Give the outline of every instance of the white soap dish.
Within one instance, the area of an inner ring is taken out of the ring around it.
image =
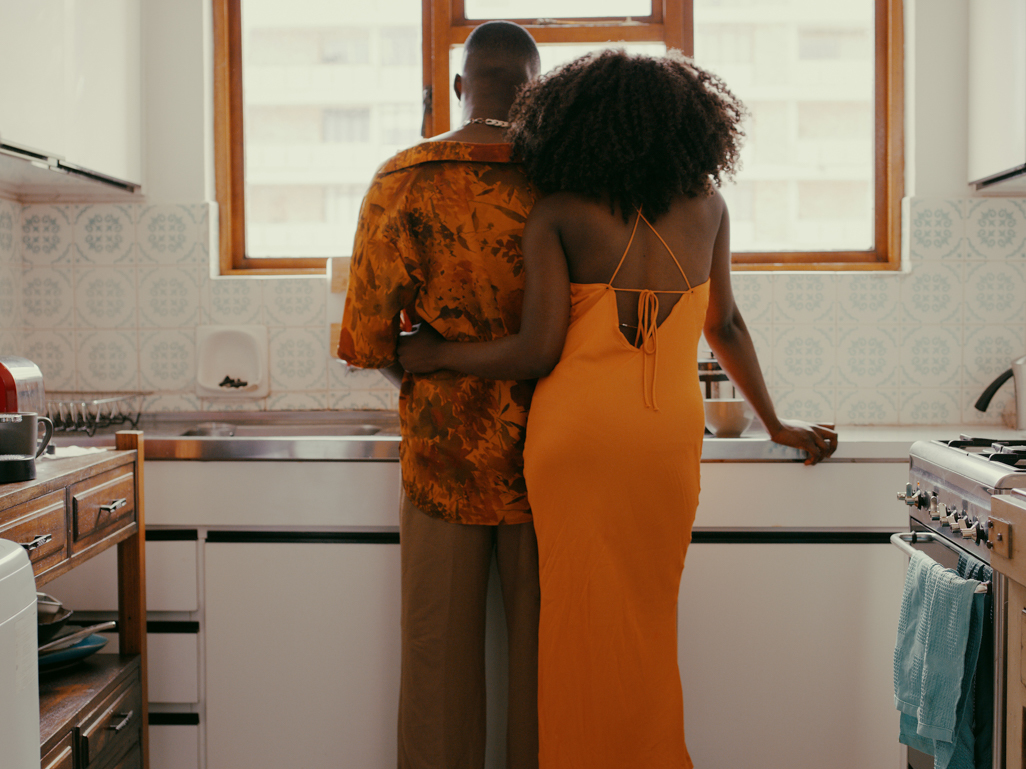
[[[268,354],[267,329],[263,326],[198,326],[197,331],[197,395],[208,398],[249,399],[265,397],[269,391]]]

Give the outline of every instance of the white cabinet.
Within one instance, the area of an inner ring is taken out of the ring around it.
[[[830,767],[834,769],[898,769],[902,752],[898,743],[898,714],[893,705],[892,658],[906,559],[890,544],[691,544],[686,560],[678,614],[679,662],[684,695],[686,740],[695,766],[711,769],[757,765],[766,769],[793,769],[797,767]]]
[[[0,0],[0,138],[4,142],[31,147],[62,158],[68,163],[123,180],[139,183],[142,171],[141,138],[142,95],[140,69],[140,0]]]
[[[244,766],[253,769],[289,766],[314,767],[344,766],[348,769],[378,769],[396,764],[395,728],[399,680],[399,548],[397,544],[285,543],[207,543],[205,550],[206,642],[206,764],[210,767]]]
[[[1007,181],[999,182],[1002,189],[1026,190],[1026,180],[1022,175],[1026,168],[1026,5],[1020,0],[973,0],[969,5],[969,77],[968,174],[970,182],[999,178],[1004,174],[1019,173]]]
[[[695,766],[715,768],[757,765],[770,769],[821,766],[837,769],[895,769],[901,765],[897,713],[893,705],[893,650],[907,559],[887,541],[887,531],[908,528],[908,509],[894,498],[907,482],[907,462],[833,462],[810,468],[799,464],[744,463],[704,463],[696,533],[685,562],[678,613],[679,663],[684,694],[686,739]],[[718,542],[701,541],[714,528]]]
[[[152,724],[149,731],[150,743],[150,769],[197,769],[201,766],[200,759],[200,728],[195,725],[164,725]]]

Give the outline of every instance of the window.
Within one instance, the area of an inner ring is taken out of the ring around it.
[[[901,0],[522,0],[394,0],[362,4],[327,4],[313,0],[215,0],[215,79],[218,198],[221,208],[221,271],[318,271],[326,256],[348,256],[360,201],[376,167],[400,148],[450,129],[460,114],[451,86],[467,35],[481,21],[504,17],[526,25],[540,45],[543,71],[598,47],[615,46],[654,54],[675,46],[721,76],[750,109],[741,173],[722,190],[730,206],[735,267],[742,269],[897,269],[899,265],[899,214],[903,180],[902,27]]]

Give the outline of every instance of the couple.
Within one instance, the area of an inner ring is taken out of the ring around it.
[[[399,154],[381,168],[364,203],[354,250],[339,356],[357,366],[380,368],[401,385],[403,501],[401,510],[403,660],[399,724],[399,767],[482,767],[484,740],[483,640],[485,587],[493,550],[497,558],[509,634],[508,766],[564,769],[689,767],[677,657],[676,611],[679,583],[698,501],[704,418],[696,365],[701,332],[776,442],[807,450],[811,464],[833,453],[837,435],[821,427],[780,422],[767,392],[749,335],[731,296],[728,212],[715,186],[737,166],[743,107],[721,81],[680,56],[634,57],[615,50],[585,57],[538,79],[538,51],[527,30],[505,21],[478,26],[466,42],[463,72],[453,82],[466,120],[461,128]],[[399,337],[400,311],[409,307],[420,321],[419,332]]]

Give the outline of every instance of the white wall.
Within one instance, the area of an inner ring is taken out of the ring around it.
[[[906,196],[956,198],[974,194],[967,184],[968,44],[968,0],[905,0],[906,59]]]
[[[144,190],[148,201],[159,203],[195,203],[215,200],[213,168],[212,57],[212,10],[210,0],[142,0],[142,58],[144,93]]]

